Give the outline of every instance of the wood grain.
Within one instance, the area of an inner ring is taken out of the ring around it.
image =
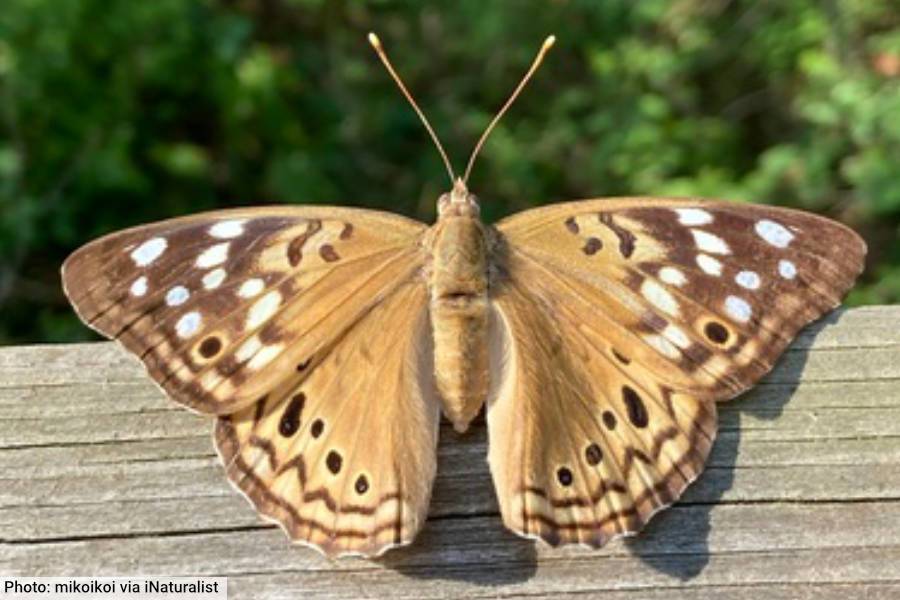
[[[227,484],[212,447],[210,421],[177,408],[154,387],[137,363],[112,343],[0,348],[0,573],[7,575],[227,575],[231,597],[429,597],[550,597],[568,593],[619,598],[900,598],[900,307],[870,307],[837,312],[804,331],[760,386],[736,401],[720,405],[720,433],[704,474],[675,506],[657,515],[641,535],[592,551],[576,548],[553,549],[518,538],[502,529],[487,467],[483,418],[463,437],[443,427],[437,482],[428,524],[415,543],[373,562],[359,559],[328,561],[309,549],[289,545],[278,527],[260,522],[250,505]]]

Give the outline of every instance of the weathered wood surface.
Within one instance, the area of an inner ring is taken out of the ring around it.
[[[464,437],[443,429],[437,482],[429,521],[415,544],[373,562],[360,559],[326,560],[310,549],[289,545],[280,529],[260,521],[251,507],[225,480],[212,447],[210,421],[175,407],[148,380],[137,363],[111,343],[0,348],[0,575],[228,575],[231,597],[547,597],[568,593],[618,598],[900,598],[900,307],[873,307],[835,313],[805,331],[762,384],[742,398],[720,406],[720,433],[705,473],[675,506],[659,514],[639,537],[614,542],[599,552],[575,548],[551,549],[516,537],[502,528],[485,461],[484,422]]]

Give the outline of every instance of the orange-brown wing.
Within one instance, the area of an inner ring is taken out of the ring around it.
[[[117,340],[143,361],[151,377],[175,400],[202,413],[228,414],[251,403],[274,388],[301,364],[316,363],[322,350],[402,282],[416,276],[425,259],[418,242],[426,226],[398,216],[356,209],[287,206],[214,212],[160,222],[115,233],[85,245],[70,256],[62,267],[65,292],[83,321],[101,333]]]
[[[690,200],[612,199],[565,204],[525,212],[500,223],[493,295],[495,318],[492,334],[499,378],[488,405],[491,468],[505,523],[514,531],[553,543],[576,542],[597,546],[616,536],[636,532],[658,510],[674,501],[701,471],[715,435],[715,401],[732,397],[759,380],[802,326],[837,305],[861,269],[865,246],[853,232],[826,219],[783,209]]]
[[[560,204],[523,212],[497,224],[512,255],[540,273],[565,276],[556,293],[591,299],[590,323],[602,330],[609,349],[614,348],[670,386],[719,400],[732,397],[754,384],[772,365],[801,327],[837,306],[862,270],[866,246],[859,236],[839,223],[804,212],[764,206],[689,199],[615,198]]]
[[[346,331],[318,359],[248,407],[232,415],[220,417],[216,429],[216,443],[230,479],[248,497],[261,514],[279,523],[293,540],[312,546],[330,556],[346,554],[377,555],[392,547],[409,543],[424,523],[436,467],[436,449],[440,404],[434,388],[433,363],[425,287],[415,280],[404,283]]]

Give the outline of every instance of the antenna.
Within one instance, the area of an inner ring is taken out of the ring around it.
[[[545,55],[555,42],[555,36],[551,35],[546,38],[532,64],[509,98],[490,123],[477,143],[469,159],[463,178],[463,183],[467,182],[476,158],[489,135],[504,114],[512,104],[540,65],[543,60]]]
[[[405,97],[412,106],[430,135],[442,158],[453,186],[455,178],[451,165],[446,153],[433,129],[425,116],[407,89],[399,76],[394,69],[386,54],[378,37],[375,33],[368,33],[368,40],[375,50],[384,65],[398,86]]]

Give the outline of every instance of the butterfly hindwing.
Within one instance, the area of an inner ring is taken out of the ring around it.
[[[687,485],[701,472],[716,433],[715,402],[676,390],[629,368],[633,364],[625,356],[612,354],[602,340],[603,328],[591,323],[594,308],[587,302],[552,291],[552,281],[546,287],[526,284],[547,276],[511,262],[511,275],[517,279],[500,285],[495,298],[496,310],[492,333],[500,358],[492,371],[499,381],[488,402],[489,460],[504,522],[511,530],[552,543],[580,543],[597,547],[617,536],[638,531],[653,513],[677,499]]]
[[[492,335],[498,379],[488,404],[491,467],[504,520],[514,531],[554,542],[579,542],[597,546],[618,535],[636,532],[653,513],[674,501],[702,469],[716,432],[715,401],[730,398],[754,384],[772,365],[800,327],[837,305],[861,269],[865,246],[857,236],[841,225],[796,211],[723,203],[682,200],[614,199],[556,205],[516,215],[500,223],[494,301],[496,310]]]
[[[175,400],[202,412],[226,414],[249,404],[274,387],[300,364],[316,360],[317,353],[405,278],[420,270],[424,257],[416,242],[426,227],[416,221],[372,211],[326,207],[276,207],[215,212],[165,221],[112,234],[80,248],[63,265],[63,280],[67,295],[84,321],[103,334],[116,339],[144,362],[152,378]]]
[[[231,480],[246,494],[262,514],[279,522],[292,539],[314,546],[329,555],[351,554],[378,555],[390,547],[409,543],[424,522],[436,466],[436,447],[440,405],[434,386],[425,286],[414,280],[400,286],[326,349],[318,362],[301,371],[242,411],[218,419],[216,443]]]

